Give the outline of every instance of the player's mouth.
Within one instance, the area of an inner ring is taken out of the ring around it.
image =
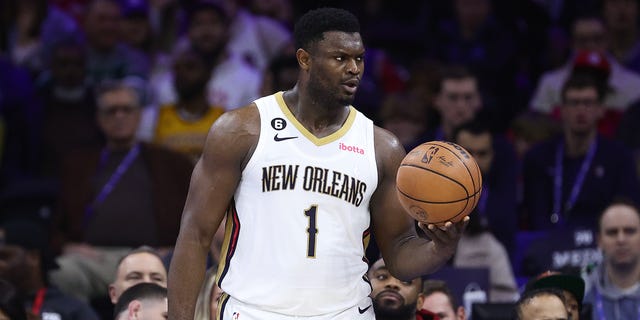
[[[342,87],[349,93],[351,94],[355,94],[359,85],[359,80],[356,78],[345,81],[345,82],[342,83]]]

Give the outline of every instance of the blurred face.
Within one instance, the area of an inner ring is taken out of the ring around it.
[[[98,0],[90,6],[86,16],[85,27],[89,43],[98,50],[110,50],[118,43],[119,37],[121,14],[119,6],[115,1],[103,0]]]
[[[228,26],[221,16],[215,10],[201,10],[193,14],[192,19],[189,26],[188,33],[191,45],[199,52],[206,55],[216,54],[222,51],[228,39]]]
[[[315,101],[325,101],[329,105],[337,105],[341,106],[350,105],[353,101],[364,70],[364,57],[365,49],[360,34],[332,31],[323,33],[325,38],[312,45],[309,52],[302,49],[298,50],[298,58],[303,60],[303,69],[308,75],[308,91]]]
[[[68,88],[72,88],[83,84],[85,75],[85,56],[82,48],[78,46],[70,46],[64,47],[65,46],[55,49],[52,59],[51,68],[52,76],[57,85]]]
[[[438,315],[441,320],[464,320],[464,314],[461,319],[455,311],[447,295],[442,292],[435,292],[427,296],[421,295],[420,301],[422,302],[419,308],[427,310]]]
[[[475,28],[483,24],[489,15],[491,9],[490,4],[488,0],[455,0],[455,7],[456,11],[460,24],[464,26],[469,27]]]
[[[544,294],[532,298],[529,302],[520,307],[521,320],[568,320],[568,313],[566,308],[562,302],[557,296],[550,294]]]
[[[147,40],[151,35],[150,25],[148,21],[146,16],[136,16],[123,19],[121,23],[121,30],[122,40],[126,43],[135,48],[143,49]]]
[[[603,4],[603,12],[604,18],[609,28],[612,32],[621,31],[631,31],[635,29],[638,22],[637,19],[637,15],[638,5],[636,0],[605,0]]]
[[[140,109],[135,92],[131,89],[121,89],[104,93],[98,100],[98,124],[109,141],[120,143],[125,143],[133,140],[140,120]]]
[[[392,276],[386,267],[384,262],[381,258],[371,267],[368,274],[372,287],[372,291],[371,295],[376,315],[393,316],[397,317],[410,315],[415,312],[417,303],[418,295],[421,290],[421,279],[417,278],[410,282],[402,281]]]
[[[477,135],[472,134],[468,131],[461,131],[456,138],[456,142],[470,153],[472,154],[483,174],[488,174],[491,168],[491,165],[494,155],[492,143],[492,135],[488,132]]]
[[[607,50],[606,30],[602,22],[597,19],[583,19],[575,22],[573,29],[573,45],[575,51],[594,51],[605,54]]]
[[[177,92],[181,99],[189,100],[199,95],[204,96],[207,83],[209,82],[210,73],[201,57],[197,56],[196,52],[186,52],[179,55],[173,65],[174,79],[174,83]]]
[[[445,79],[442,84],[441,92],[436,96],[435,105],[441,115],[443,125],[454,128],[472,119],[480,109],[482,102],[480,94],[477,87],[476,81],[472,78],[467,78],[463,79]]]
[[[563,107],[561,108],[561,112],[564,126],[570,133],[578,135],[586,135],[597,129],[597,125],[604,113],[604,109],[599,100],[597,90],[588,86],[587,88],[569,88],[564,95]]]
[[[608,265],[614,268],[623,269],[633,268],[640,262],[640,219],[637,212],[631,207],[626,205],[615,205],[608,208],[603,214],[600,221],[600,232],[598,240],[599,247],[602,251]]]
[[[127,289],[132,286],[139,283],[154,283],[166,288],[167,275],[166,270],[161,260],[153,254],[142,252],[127,256],[118,267],[115,281],[109,287],[109,292],[112,303],[116,303],[121,294]]]
[[[414,142],[419,135],[425,130],[424,124],[420,121],[416,121],[416,119],[409,119],[402,117],[395,117],[384,121],[383,127],[391,132],[397,136],[400,141],[402,145],[406,146]]]

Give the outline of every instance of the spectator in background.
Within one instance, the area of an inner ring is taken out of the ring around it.
[[[489,272],[489,302],[513,302],[517,297],[518,290],[511,262],[510,263],[509,254],[502,243],[498,241],[494,235],[486,225],[482,225],[482,218],[478,218],[479,214],[477,207],[471,214],[472,218],[459,243],[453,261],[453,266],[459,268],[486,268]]]
[[[27,70],[16,66],[0,54],[0,116],[3,126],[2,157],[0,161],[0,188],[7,191],[10,185],[35,176],[34,170],[38,167],[39,161],[37,153],[39,141],[37,131],[32,129],[37,127],[37,116],[41,110],[40,102],[36,98],[33,82]]]
[[[23,304],[23,300],[20,294],[13,285],[9,282],[5,280],[0,278],[0,319],[11,320],[27,320],[27,314],[25,308]]]
[[[462,320],[466,319],[464,306],[458,305],[456,300],[446,282],[441,280],[433,280],[432,279],[424,281],[422,291],[419,295],[418,300],[418,309],[427,310],[437,315],[441,320]]]
[[[602,14],[607,26],[609,42],[609,51],[616,60],[626,67],[636,72],[640,72],[640,35],[638,32],[638,25],[640,21],[638,20],[639,8],[637,0],[604,0],[602,3]]]
[[[121,9],[122,17],[120,24],[122,42],[132,48],[144,53],[148,59],[152,59],[155,47],[153,41],[153,32],[149,18],[149,5],[147,0],[121,0]]]
[[[278,21],[268,16],[264,15],[255,14],[241,5],[242,1],[238,0],[221,0],[230,20],[229,33],[229,38],[227,46],[229,52],[242,58],[255,68],[261,71],[265,70],[274,58],[283,53],[293,54],[295,50],[293,48],[291,29]],[[280,0],[283,2],[288,2],[288,0]],[[286,8],[287,4],[281,5]]]
[[[289,54],[284,54],[274,58],[267,69],[263,72],[262,86],[261,91],[262,95],[269,95],[279,91],[285,91],[296,85],[298,74],[298,63],[295,55]]]
[[[571,319],[566,307],[563,294],[561,290],[552,288],[543,288],[525,292],[516,304],[517,320],[535,320],[542,319],[565,320]]]
[[[48,65],[49,69],[43,73],[38,82],[37,93],[43,108],[42,113],[39,118],[41,122],[33,130],[40,133],[39,163],[38,172],[45,177],[58,177],[61,159],[74,149],[101,145],[104,140],[95,120],[95,107],[94,86],[87,81],[86,74],[86,48],[82,42],[70,41],[57,44],[51,52],[51,60]]]
[[[10,281],[24,299],[23,304],[25,309],[29,311],[30,315],[43,319],[98,320],[97,316],[90,306],[61,292],[54,286],[49,285],[47,275],[48,271],[56,268],[55,260],[49,246],[47,230],[37,222],[25,219],[5,221],[0,226],[0,278]]]
[[[64,164],[61,183],[61,188],[56,215],[56,244],[61,246],[62,254],[58,259],[61,268],[52,274],[52,280],[64,291],[86,300],[107,295],[107,286],[113,279],[119,259],[133,247],[148,245],[158,248],[170,248],[175,242],[180,222],[181,210],[184,204],[193,165],[186,156],[160,147],[138,142],[135,137],[140,118],[140,100],[134,88],[121,83],[110,83],[100,87],[97,94],[97,121],[106,138],[106,145],[101,149],[79,150],[69,155]]]
[[[523,166],[524,186],[524,207],[530,227],[535,230],[547,230],[559,227],[582,227],[594,230],[597,228],[597,217],[616,196],[628,196],[638,204],[640,195],[630,152],[620,144],[598,134],[597,124],[604,112],[603,102],[605,95],[605,86],[596,78],[582,73],[569,78],[562,88],[562,102],[561,113],[564,133],[545,141],[532,148],[525,157]]]
[[[214,320],[218,319],[218,303],[222,294],[222,291],[216,283],[217,269],[216,267],[210,267],[205,274],[205,278],[197,299],[194,320]]]
[[[0,44],[0,47],[6,47],[8,55],[13,63],[30,71],[31,75],[35,77],[46,68],[46,63],[52,48],[57,42],[70,38],[79,38],[79,27],[72,18],[46,0],[25,0],[21,1],[3,1],[0,5],[0,10],[9,24],[1,28],[2,32],[6,32],[7,43]]]
[[[190,47],[208,62],[207,69],[211,72],[209,81],[207,85],[207,98],[210,105],[222,106],[227,110],[234,109],[251,102],[258,97],[262,79],[260,72],[228,48],[230,36],[230,17],[224,7],[216,2],[208,0],[199,0],[187,8],[187,39],[178,45],[179,48]],[[175,74],[168,72],[156,76],[151,85],[152,94],[156,100],[155,105],[174,104],[178,99],[174,83]]]
[[[390,131],[397,136],[400,142],[408,153],[412,147],[427,141],[420,140],[427,130],[427,120],[426,109],[423,103],[415,95],[403,93],[394,93],[386,96],[383,102],[378,118],[382,127]]]
[[[557,121],[537,112],[528,111],[517,116],[510,125],[510,137],[514,147],[518,159],[522,160],[529,149],[536,144],[549,138],[559,133],[561,124]]]
[[[518,226],[517,215],[517,190],[519,167],[513,147],[504,137],[496,137],[491,131],[487,122],[482,119],[475,119],[456,128],[452,135],[453,141],[467,150],[475,159],[482,173],[482,193],[476,208],[477,215],[475,217],[481,227],[489,230],[501,243],[510,252],[514,251],[515,235]],[[504,146],[496,151],[495,145]],[[502,157],[498,156],[498,152],[502,153]],[[501,138],[503,141],[493,141]]]
[[[584,302],[592,304],[594,308],[593,313],[593,319],[635,319],[638,315],[638,309],[640,302],[640,213],[635,203],[620,199],[612,202],[608,207],[603,210],[599,219],[598,240],[598,245],[603,255],[603,261],[585,277],[587,287]]]
[[[555,271],[546,271],[530,281],[526,284],[525,291],[528,291],[545,288],[553,288],[561,290],[565,299],[566,305],[571,319],[576,320],[580,319],[582,307],[582,302],[585,290],[585,281],[579,276],[569,274],[565,274]]]
[[[182,153],[190,157],[194,163],[199,159],[210,127],[213,123],[224,111],[223,107],[210,105],[207,100],[206,89],[210,74],[207,67],[207,63],[201,55],[191,49],[187,48],[176,55],[173,65],[174,86],[178,95],[178,99],[175,104],[163,105],[159,108],[149,107],[144,110],[140,129],[138,134],[141,138]]]
[[[421,312],[417,304],[419,294],[422,289],[422,279],[418,278],[408,281],[403,281],[396,278],[389,272],[383,259],[381,258],[371,265],[367,274],[372,287],[371,297],[373,302],[373,309],[378,320],[397,320],[432,319],[433,315],[429,312]],[[359,310],[365,311],[369,308],[359,308]]]
[[[167,289],[152,283],[140,283],[126,290],[114,308],[114,320],[159,319],[168,319]]]
[[[443,68],[440,73],[435,86],[435,95],[433,104],[439,115],[440,121],[439,126],[434,128],[430,128],[420,141],[443,140],[452,141],[455,128],[475,118],[483,106],[483,100],[480,92],[477,78],[465,68],[461,66],[451,66]]]
[[[536,90],[529,103],[532,110],[551,115],[558,106],[562,104],[561,88],[575,69],[590,70],[596,73],[605,74],[608,79],[607,83],[611,90],[603,98],[603,106],[618,113],[624,111],[630,103],[640,98],[640,93],[637,89],[640,85],[640,75],[623,67],[615,58],[607,54],[608,44],[607,32],[604,22],[599,16],[585,15],[576,18],[572,25],[572,54],[570,60],[561,68],[544,73],[540,78]]]
[[[109,298],[115,306],[121,294],[129,288],[139,283],[153,283],[163,287],[167,287],[167,272],[159,253],[152,248],[147,246],[143,246],[132,250],[124,256],[118,263],[114,280],[109,286]]]
[[[509,121],[517,109],[512,104],[518,96],[514,94],[514,64],[516,39],[509,28],[505,27],[494,15],[494,9],[491,0],[457,0],[449,2],[454,16],[439,22],[433,35],[426,38],[431,40],[427,47],[428,54],[445,63],[464,65],[474,74],[478,81],[478,90],[488,102],[485,107],[495,108],[496,126],[500,126]]]
[[[117,0],[91,0],[87,8],[84,25],[88,47],[87,65],[89,78],[95,85],[107,80],[123,80],[135,87],[141,94],[145,92],[145,82],[149,75],[150,66],[148,60],[143,53],[127,45],[120,40],[120,25],[122,17],[120,5]]]

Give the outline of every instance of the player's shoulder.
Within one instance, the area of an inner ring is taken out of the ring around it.
[[[260,126],[260,118],[258,110],[255,103],[251,103],[242,107],[227,111],[221,114],[214,123],[210,130],[214,133],[221,130],[225,132],[236,134],[244,132],[258,134]]]
[[[390,161],[395,163],[398,159],[402,159],[406,153],[405,149],[399,140],[394,134],[387,130],[378,126],[374,126],[374,141],[376,153],[376,158],[378,163],[382,164]]]

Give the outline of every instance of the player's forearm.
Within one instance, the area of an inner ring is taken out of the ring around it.
[[[197,296],[204,278],[206,263],[207,247],[203,251],[203,247],[198,243],[183,241],[179,239],[176,245],[172,259],[168,277],[168,307],[169,319],[176,320],[192,320],[194,315],[195,305],[197,300]]]
[[[395,250],[390,258],[385,257],[385,261],[392,274],[399,279],[410,281],[418,277],[435,272],[451,258],[455,251],[450,249],[441,248],[437,248],[432,241],[415,236],[407,239],[396,245]]]

